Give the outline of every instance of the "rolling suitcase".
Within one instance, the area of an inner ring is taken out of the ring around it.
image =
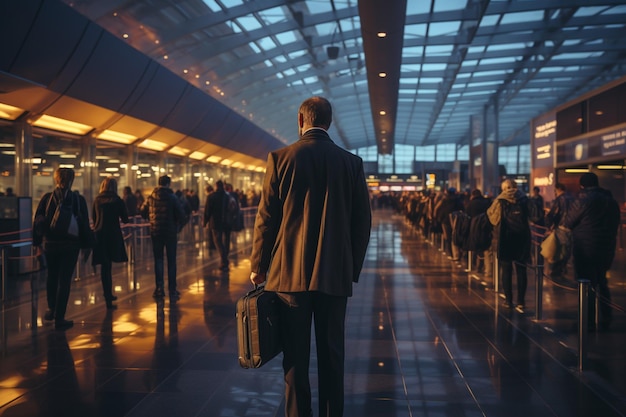
[[[274,292],[265,292],[263,286],[257,287],[249,292],[237,301],[236,310],[239,365],[244,368],[259,368],[273,358],[282,351],[280,336],[278,316],[278,298]]]

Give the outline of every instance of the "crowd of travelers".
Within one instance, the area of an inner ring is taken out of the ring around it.
[[[608,190],[601,188],[596,173],[584,173],[579,180],[580,191],[576,196],[569,193],[563,183],[555,184],[555,196],[548,209],[538,187],[533,188],[529,196],[522,192],[515,181],[506,178],[501,184],[501,192],[492,198],[477,189],[459,193],[453,186],[442,191],[428,190],[377,195],[373,197],[372,208],[389,207],[404,215],[407,221],[422,234],[425,240],[436,245],[454,262],[468,262],[486,277],[493,277],[494,258],[497,259],[498,275],[504,296],[503,307],[524,312],[528,266],[542,264],[548,277],[558,284],[573,278],[589,280],[589,311],[595,311],[596,292],[601,300],[597,318],[591,313],[588,325],[592,331],[598,323],[599,330],[607,330],[612,322],[611,296],[606,275],[614,259],[621,218],[619,205]],[[556,239],[563,248],[561,257],[544,260],[541,256],[542,244],[550,234],[555,234]],[[512,284],[514,274],[516,279],[515,292]],[[568,265],[573,265],[573,275],[568,270]]]
[[[78,191],[72,190],[75,174],[72,168],[59,168],[54,173],[55,189],[43,195],[36,210],[33,223],[33,245],[36,256],[47,273],[46,287],[48,308],[44,315],[44,321],[54,321],[55,329],[64,330],[73,327],[73,322],[65,317],[72,279],[81,252],[86,263],[90,258],[93,267],[99,266],[104,299],[107,309],[115,309],[117,297],[113,292],[112,263],[129,261],[121,225],[139,216],[148,222],[153,251],[155,278],[154,298],[158,300],[165,296],[164,268],[167,258],[167,289],[171,301],[176,301],[180,296],[176,283],[176,258],[178,235],[191,220],[196,225],[200,224],[200,199],[194,190],[172,190],[170,177],[166,175],[159,177],[158,184],[147,196],[140,190],[133,192],[130,186],[123,187],[121,198],[118,193],[118,183],[114,177],[108,177],[103,180],[93,202],[90,220],[86,200]],[[208,215],[206,206],[203,225],[209,229],[208,235],[210,246],[219,247],[221,258],[220,269],[228,271],[228,252],[231,231],[241,230],[243,223],[241,208],[258,204],[258,195],[253,191],[247,194],[232,189],[232,185],[217,181],[220,200],[213,198]],[[210,185],[207,189],[207,205],[212,189]],[[220,241],[218,245],[210,245],[216,241]]]

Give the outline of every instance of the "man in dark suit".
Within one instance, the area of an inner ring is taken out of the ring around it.
[[[265,290],[276,292],[280,300],[280,316],[283,338],[283,361],[286,401],[285,409],[287,417],[312,417],[309,369],[312,318],[314,320],[318,366],[319,417],[342,416],[344,401],[344,339],[347,298],[352,295],[352,283],[358,281],[369,240],[371,217],[368,192],[361,159],[334,144],[327,132],[332,120],[331,104],[323,97],[312,97],[303,102],[298,112],[299,139],[296,143],[269,154],[261,198],[255,223],[250,278],[254,284],[266,283]]]

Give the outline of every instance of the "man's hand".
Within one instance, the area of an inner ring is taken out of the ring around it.
[[[251,272],[250,276],[250,280],[253,284],[258,285],[259,285],[263,283],[266,281],[266,273],[262,273],[258,274],[254,272]]]

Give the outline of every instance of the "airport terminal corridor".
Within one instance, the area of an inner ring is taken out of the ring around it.
[[[348,307],[346,327],[345,417],[482,416],[524,417],[563,416],[626,416],[625,346],[626,316],[618,310],[610,332],[590,334],[587,367],[581,372],[577,371],[576,296],[574,289],[544,281],[543,319],[535,320],[534,280],[530,271],[525,314],[503,308],[492,281],[452,261],[392,210],[374,210],[372,233],[364,268]],[[138,258],[134,264],[117,264],[113,273],[118,309],[107,310],[102,299],[99,275],[83,264],[72,288],[67,317],[76,323],[72,329],[57,332],[43,317],[45,310],[45,272],[34,273],[9,284],[1,311],[0,378],[0,416],[107,416],[284,417],[284,397],[280,355],[261,369],[240,369],[237,359],[235,301],[253,286],[248,282],[251,229],[245,229],[234,238],[229,271],[220,271],[218,254],[210,252],[203,242],[181,241],[178,247],[178,287],[182,294],[179,301],[153,300],[154,280],[151,256]],[[623,299],[625,277],[614,277],[611,282],[617,304]],[[314,416],[316,412],[315,353],[311,361]]]

